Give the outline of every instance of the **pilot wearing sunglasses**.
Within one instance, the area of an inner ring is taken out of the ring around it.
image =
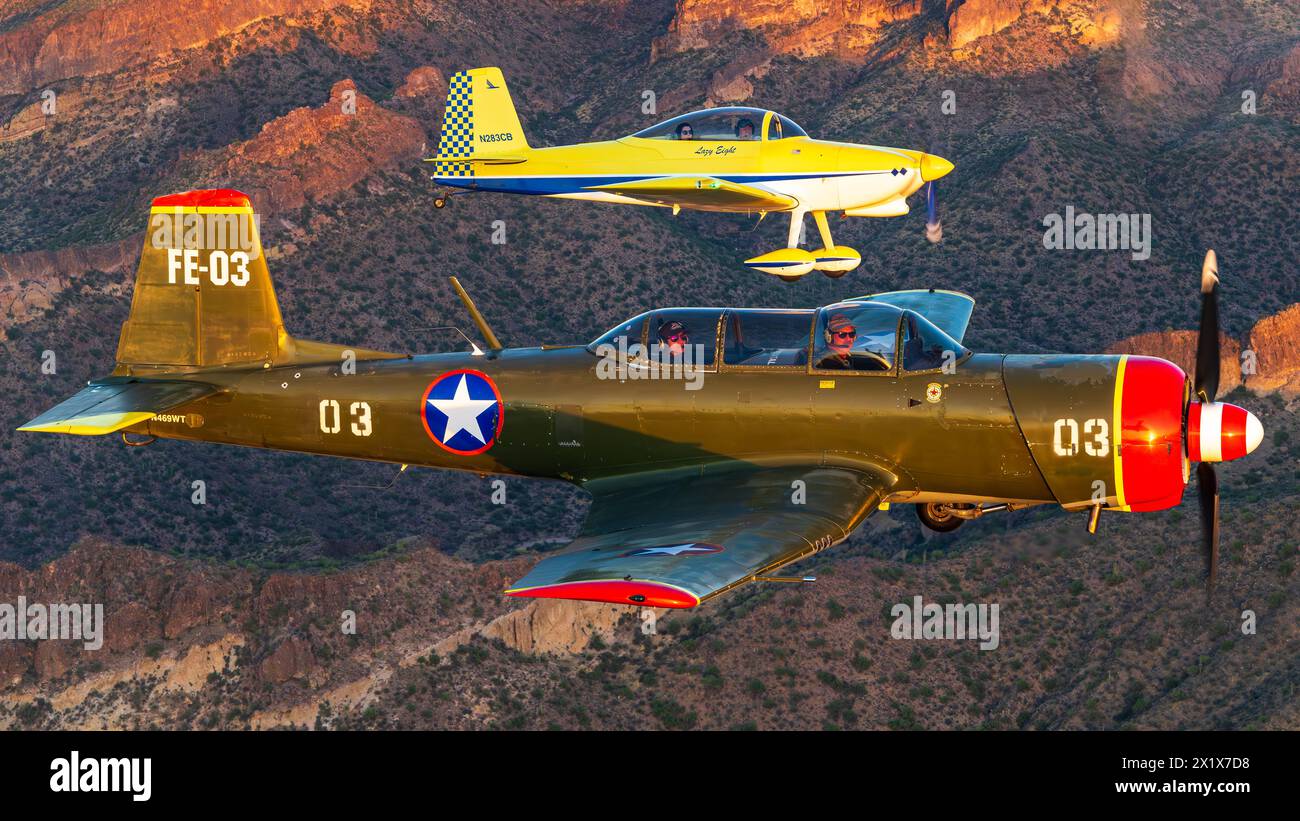
[[[669,320],[660,325],[658,329],[658,336],[660,341],[661,349],[667,352],[673,359],[681,359],[686,348],[690,343],[690,331],[681,321]]]
[[[855,368],[852,357],[852,347],[857,337],[857,331],[852,321],[842,313],[830,316],[824,335],[826,346],[816,366],[821,369],[840,370],[851,370]]]

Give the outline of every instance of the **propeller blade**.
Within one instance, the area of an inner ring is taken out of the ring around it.
[[[1214,402],[1217,395],[1220,375],[1220,351],[1218,305],[1218,271],[1217,260],[1214,250],[1208,250],[1204,261],[1201,280],[1202,307],[1197,349],[1194,390],[1203,402]]]
[[[927,239],[934,244],[942,240],[942,225],[937,214],[937,197],[935,183],[932,181],[927,183],[926,198],[927,215],[926,232]]]
[[[1201,461],[1197,468],[1197,478],[1202,526],[1202,556],[1204,563],[1204,573],[1206,580],[1206,602],[1208,607],[1217,578],[1217,567],[1219,555],[1219,499],[1217,475],[1212,464]]]

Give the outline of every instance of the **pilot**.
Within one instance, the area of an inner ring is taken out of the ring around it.
[[[743,118],[738,121],[736,128],[736,135],[738,140],[751,140],[755,139],[755,127],[752,121],[747,118]]]
[[[825,340],[827,347],[815,366],[820,369],[850,370],[854,369],[851,352],[853,344],[857,336],[856,329],[851,320],[843,314],[833,314],[828,321],[825,332]]]
[[[658,335],[662,351],[666,351],[671,358],[681,358],[686,348],[690,343],[690,331],[681,321],[669,320],[661,324],[658,329]]]
[[[687,122],[679,125],[676,130],[677,139],[682,140],[693,140],[694,135],[693,126]]]

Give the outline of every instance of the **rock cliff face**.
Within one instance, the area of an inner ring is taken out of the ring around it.
[[[1276,391],[1288,397],[1300,396],[1300,304],[1295,304],[1275,315],[1263,318],[1254,325],[1248,336],[1247,348],[1254,353],[1255,374],[1247,376],[1247,387],[1258,393]]]
[[[256,693],[260,707],[248,721],[256,727],[314,723],[323,704],[334,710],[368,705],[395,671],[453,655],[468,643],[488,641],[526,656],[569,656],[636,636],[633,608],[558,600],[534,600],[520,606],[499,594],[506,581],[525,573],[527,559],[472,565],[424,547],[393,560],[336,573],[262,573],[174,558],[88,539],[63,557],[35,571],[0,562],[0,602],[15,606],[20,595],[29,603],[99,603],[104,605],[103,648],[89,651],[78,641],[0,641],[0,702],[19,705],[44,702],[67,714],[60,726],[125,727],[126,716],[92,695],[138,689],[152,693],[144,713],[161,718],[179,697],[230,687],[215,701]],[[350,613],[356,632],[344,629]],[[5,711],[0,710],[0,728],[6,726]]]
[[[236,187],[252,195],[263,217],[278,212],[297,209],[309,201],[319,201],[346,190],[376,173],[417,161],[428,140],[424,121],[383,108],[358,91],[351,79],[334,84],[329,100],[317,108],[299,108],[265,124],[255,138],[214,151],[205,164],[209,168],[204,185]],[[6,326],[29,320],[35,311],[50,307],[57,295],[77,277],[89,271],[132,272],[138,262],[142,236],[135,235],[119,241],[100,245],[0,255],[0,314]],[[423,67],[413,71],[398,92],[405,98],[443,97],[446,83],[438,69]]]
[[[264,659],[259,668],[262,678],[275,684],[280,684],[292,679],[304,679],[316,669],[316,660],[309,642],[297,636],[291,636],[280,644],[271,654]]]
[[[21,108],[0,126],[0,144],[25,139],[41,132],[57,119],[75,116],[81,106],[83,95],[77,90],[69,89],[61,92],[50,101],[53,113],[47,113],[47,101],[39,98]]]
[[[952,48],[960,48],[976,39],[994,34],[1008,27],[1029,13],[1041,13],[1055,6],[1054,0],[967,0],[955,8],[949,19],[949,43]]]
[[[450,558],[430,548],[415,550],[401,562],[387,561],[334,574],[268,574],[174,558],[88,539],[62,558],[32,571],[0,562],[0,602],[15,606],[20,595],[29,603],[96,603],[104,605],[103,647],[88,651],[80,641],[0,641],[0,702],[23,704],[43,699],[59,709],[80,708],[111,727],[124,718],[105,705],[85,706],[90,693],[144,687],[161,696],[196,692],[215,683],[208,677],[214,672],[241,691],[269,693],[270,708],[257,721],[262,727],[288,722],[310,723],[323,700],[362,700],[387,679],[387,669],[424,655],[436,644],[448,653],[475,637],[500,640],[506,648],[527,654],[578,652],[597,634],[608,640],[620,608],[562,602],[535,603],[478,624],[473,613],[512,606],[499,595],[505,580],[522,574],[524,563],[515,560],[476,566]],[[350,612],[356,632],[344,629]],[[166,710],[165,698],[152,708]]]
[[[615,640],[614,627],[631,612],[627,607],[589,602],[549,599],[532,600],[523,609],[510,611],[484,624],[464,629],[438,642],[432,649],[441,656],[448,655],[475,637],[501,640],[506,646],[529,654],[569,654],[581,652],[591,646],[595,637],[608,644]]]
[[[446,97],[448,85],[444,74],[434,66],[422,66],[411,71],[395,93],[398,98],[428,98],[442,101]]]
[[[30,319],[34,312],[50,308],[58,294],[78,276],[90,271],[117,272],[133,270],[138,262],[143,233],[115,242],[100,245],[0,255],[0,335],[0,339],[7,339],[6,328]]]
[[[299,15],[341,5],[369,7],[369,0],[191,0],[182,4],[153,0],[124,0],[88,8],[82,3],[60,3],[0,34],[0,94],[24,93],[66,78],[106,73],[162,56],[173,50],[198,47],[267,17]]]
[[[1300,100],[1300,44],[1289,50],[1282,58],[1277,61],[1277,79],[1270,84],[1269,91],[1278,97],[1280,101],[1291,104],[1293,111],[1295,102]]]
[[[740,2],[736,0],[678,0],[668,35],[655,44],[660,51],[683,51],[708,47],[729,30],[746,29],[763,32],[773,52],[805,57],[830,54],[850,59],[878,40],[886,24],[917,18],[926,11],[923,0],[816,0]],[[1123,27],[1119,0],[959,0],[949,4],[946,23],[948,49],[962,50],[975,41],[1002,31],[1029,15],[1060,11],[1068,25],[1062,30],[1088,46],[1103,46],[1117,41]]]
[[[317,108],[298,108],[264,125],[256,138],[224,148],[211,175],[212,184],[230,184],[252,195],[257,206],[269,213],[293,209],[347,189],[375,173],[417,160],[427,141],[423,123],[380,107],[359,91],[351,80],[340,81],[332,87],[329,101]]]
[[[1300,320],[1300,302],[1276,314],[1260,319],[1249,332],[1244,347],[1236,340],[1221,334],[1220,395],[1225,394],[1243,385],[1255,394],[1278,393],[1289,399],[1300,396]],[[1190,375],[1194,373],[1197,333],[1192,329],[1142,334],[1119,341],[1106,349],[1106,353],[1124,353],[1157,356],[1175,362]]]
[[[980,38],[996,34],[1031,14],[1047,14],[1057,10],[1064,17],[1068,33],[1085,45],[1097,47],[1108,45],[1120,39],[1126,12],[1134,16],[1140,14],[1136,4],[1121,0],[977,0],[966,0],[953,10],[948,22],[949,46],[954,49],[960,49]]]
[[[1195,373],[1195,358],[1198,333],[1192,330],[1175,331],[1146,333],[1125,339],[1108,347],[1105,353],[1118,354],[1131,354],[1160,357],[1179,365],[1189,376]],[[1241,347],[1236,340],[1221,334],[1220,394],[1225,394],[1242,384],[1242,370]]]
[[[658,45],[661,50],[680,51],[709,47],[720,34],[737,29],[763,30],[774,51],[802,56],[811,56],[830,53],[845,54],[875,42],[883,24],[914,17],[921,12],[921,0],[771,0],[740,2],[736,0],[679,0],[668,34]]]

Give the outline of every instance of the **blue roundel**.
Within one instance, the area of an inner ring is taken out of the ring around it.
[[[495,443],[503,425],[503,404],[499,390],[489,376],[476,370],[464,369],[445,373],[429,385],[422,398],[422,415],[424,428],[430,437],[443,449],[458,455],[471,455],[483,453]]]

